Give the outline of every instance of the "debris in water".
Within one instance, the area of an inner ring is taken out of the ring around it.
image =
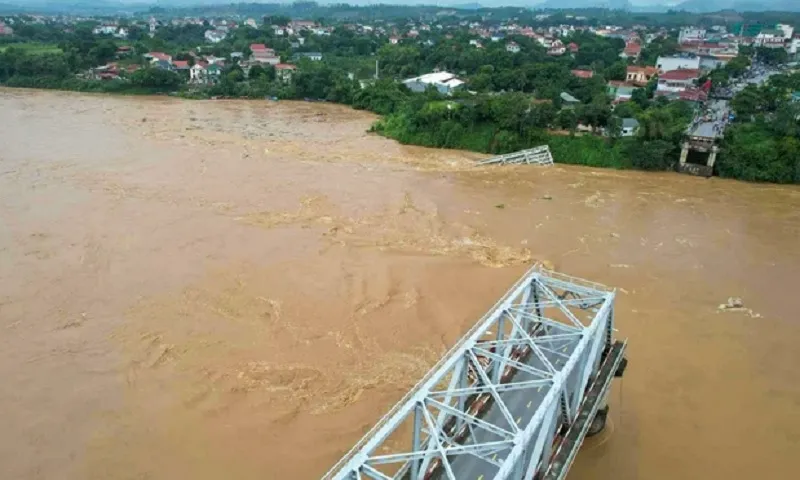
[[[738,297],[729,297],[727,303],[720,305],[720,309],[744,308],[744,305],[742,299]]]
[[[506,208],[505,207],[505,204],[501,204],[503,203],[495,205],[495,208],[502,209]]]
[[[741,298],[737,297],[729,297],[726,303],[718,305],[718,311],[733,312],[742,312],[748,314],[752,318],[762,318],[761,314],[753,312],[753,310],[745,307],[743,302]]]
[[[543,195],[541,198],[544,200],[551,200],[554,198],[551,195],[547,194],[548,195]]]

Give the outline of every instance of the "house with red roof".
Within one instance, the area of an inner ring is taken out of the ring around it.
[[[180,60],[176,60],[173,62],[173,66],[177,72],[187,72],[190,70],[190,66],[188,61]]]
[[[658,75],[658,70],[656,67],[646,66],[642,67],[636,66],[627,66],[626,81],[638,86],[645,86],[654,76]]]
[[[630,59],[637,60],[641,53],[641,46],[639,43],[628,41],[623,51],[620,55],[621,58],[626,59]]]
[[[655,94],[661,96],[678,97],[681,93],[686,91],[695,87],[700,75],[700,69],[680,69],[666,72],[659,74],[657,88]]]
[[[275,65],[280,63],[280,58],[275,53],[274,49],[270,48],[263,44],[251,44],[250,49],[252,53],[251,57],[251,61],[263,64]]]
[[[690,88],[686,90],[679,93],[678,96],[679,99],[685,101],[697,103],[701,103],[707,101],[708,97],[708,93],[702,89],[698,88]]]
[[[574,69],[576,70],[571,70],[572,75],[579,78],[588,79],[593,78],[594,72],[591,70],[582,70]]]
[[[575,42],[571,42],[568,44],[568,48],[571,53],[576,53],[579,51],[579,47]]]
[[[286,83],[287,83],[291,80],[292,76],[297,69],[296,65],[280,63],[274,66],[276,72],[276,76],[281,80]]]
[[[159,61],[164,61],[168,63],[172,63],[172,56],[162,52],[149,52],[144,54],[144,58],[149,60],[151,63]]]

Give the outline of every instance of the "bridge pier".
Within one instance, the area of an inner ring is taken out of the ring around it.
[[[707,166],[712,169],[715,163],[717,154],[718,152],[718,148],[717,146],[713,146],[707,162]]]
[[[680,159],[680,166],[683,166],[686,162],[688,156],[689,150],[689,143],[685,141],[682,145],[682,147]]]
[[[678,167],[678,171],[682,173],[687,173],[692,175],[710,177],[713,173],[713,169],[718,151],[718,147],[714,143],[714,138],[698,137],[691,137],[688,141],[683,143]],[[691,150],[704,153],[709,153],[705,165],[698,163],[692,163],[687,161],[689,153]]]

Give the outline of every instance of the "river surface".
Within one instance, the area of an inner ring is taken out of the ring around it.
[[[0,479],[312,479],[324,473],[457,340],[535,260],[547,261],[563,272],[618,287],[617,335],[629,338],[629,369],[611,391],[610,428],[583,448],[569,479],[666,479],[797,478],[800,462],[800,189],[685,176],[566,167],[473,167],[477,154],[409,147],[365,133],[375,116],[335,105],[113,97],[0,89]],[[746,309],[734,312],[717,310],[731,296],[743,298]]]

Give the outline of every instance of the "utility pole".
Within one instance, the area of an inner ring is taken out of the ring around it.
[[[376,59],[375,66],[375,76],[374,74],[375,80],[377,80],[379,79],[379,61],[380,60]]]

